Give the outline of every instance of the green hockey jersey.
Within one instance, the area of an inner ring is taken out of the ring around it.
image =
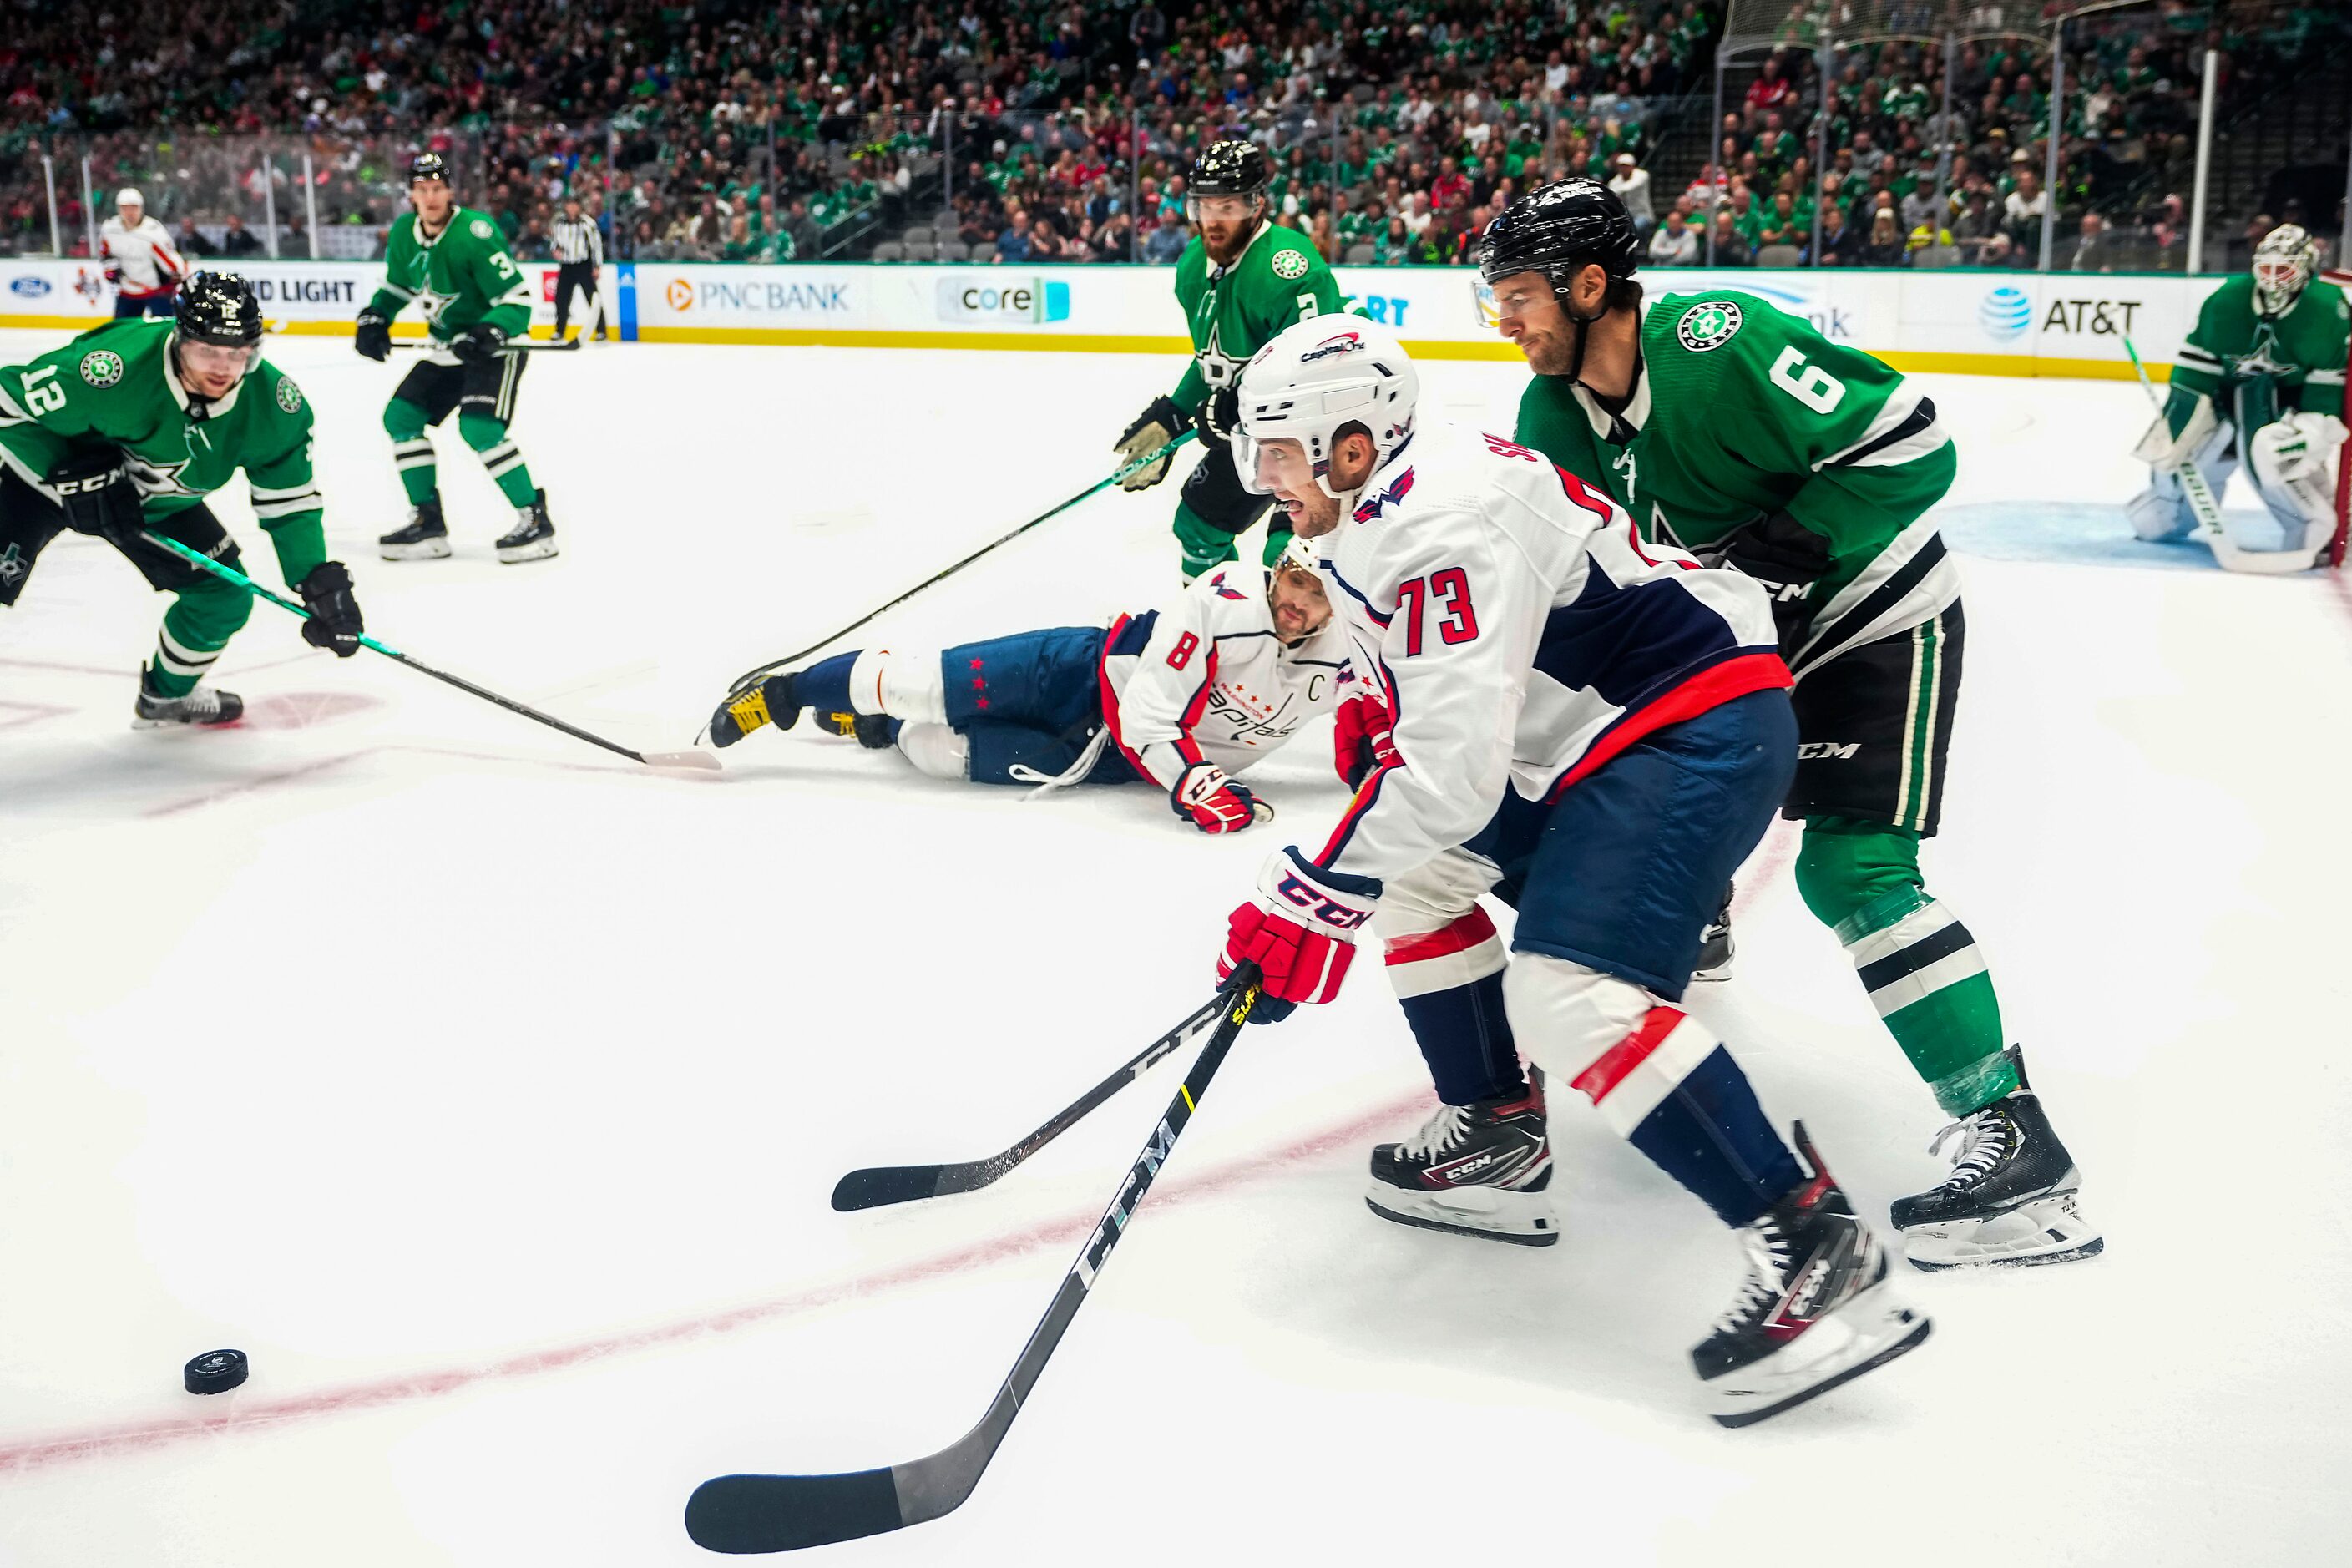
[[[1231,384],[1261,346],[1296,321],[1341,311],[1344,301],[1329,268],[1302,234],[1264,222],[1235,261],[1223,268],[1211,266],[1203,241],[1195,236],[1181,257],[1176,268],[1176,294],[1185,311],[1195,355],[1172,395],[1172,401],[1188,414],[1198,411],[1209,389]]]
[[[243,468],[256,515],[271,537],[285,582],[296,584],[325,558],[320,493],[314,484],[310,448],[313,411],[295,382],[263,359],[225,398],[194,404],[171,370],[167,346],[175,330],[171,321],[131,319],[103,325],[26,364],[0,368],[0,459],[36,489],[55,499],[44,478],[68,451],[104,445],[122,448],[146,516],[160,519],[197,505]]]
[[[1925,623],[1958,597],[1958,575],[1927,512],[1953,482],[1957,455],[1929,401],[1879,359],[1828,341],[1806,322],[1750,294],[1713,291],[1657,300],[1640,327],[1641,362],[1627,406],[1614,413],[1567,378],[1537,375],[1522,397],[1515,437],[1580,478],[1604,488],[1631,511],[1645,536],[1715,560],[1734,533],[1778,514],[1821,539],[1830,564],[1816,580],[1781,588],[1776,606],[1786,657],[1799,675],[1846,648]]]
[[[2197,396],[2211,397],[2222,420],[2235,418],[2233,395],[2244,383],[2268,378],[2270,405],[2343,417],[2347,347],[2352,342],[2352,320],[2344,293],[2335,285],[2316,279],[2307,285],[2289,310],[2275,319],[2262,318],[2256,311],[2254,280],[2250,274],[2229,278],[2208,298],[2174,365],[2168,415],[2174,435],[2184,428]]]
[[[524,336],[530,323],[531,299],[530,284],[510,254],[497,223],[484,213],[458,205],[437,235],[425,237],[414,212],[402,215],[392,225],[387,241],[385,282],[372,298],[369,308],[391,320],[412,300],[420,302],[434,341],[445,343],[471,326],[486,322],[513,337]]]

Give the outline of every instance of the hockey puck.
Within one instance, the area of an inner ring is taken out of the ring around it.
[[[217,1394],[235,1389],[246,1382],[249,1373],[248,1359],[243,1352],[232,1348],[205,1352],[189,1361],[184,1370],[184,1384],[187,1392],[197,1394]]]
[[[1276,814],[1271,804],[1262,799],[1253,798],[1252,805],[1253,822],[1261,825],[1273,821]]]

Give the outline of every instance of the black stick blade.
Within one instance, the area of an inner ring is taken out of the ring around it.
[[[837,1212],[849,1212],[930,1198],[940,1194],[940,1180],[947,1168],[940,1163],[898,1167],[864,1168],[848,1173],[835,1184],[830,1205]]]
[[[737,1474],[712,1479],[698,1486],[686,1505],[685,1526],[694,1543],[711,1552],[739,1554],[782,1552],[897,1531],[904,1523],[891,1469],[880,1468],[851,1473],[813,1476]]]

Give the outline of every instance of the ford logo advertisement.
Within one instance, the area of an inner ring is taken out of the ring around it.
[[[52,290],[51,286],[46,279],[31,276],[20,276],[11,280],[9,286],[12,292],[19,296],[28,298],[40,298],[47,296]]]

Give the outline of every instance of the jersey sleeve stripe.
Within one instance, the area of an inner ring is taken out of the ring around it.
[[[383,292],[394,296],[403,302],[414,300],[416,296],[415,291],[397,285],[387,279],[380,287]]]
[[[2347,383],[2347,373],[2343,368],[2334,369],[2311,369],[2306,375],[2306,384],[2320,384],[2341,385]]]
[[[1362,606],[1368,616],[1377,624],[1385,629],[1393,617],[1379,612],[1366,596],[1337,573],[1327,561],[1322,563],[1322,570]]]
[[[1872,455],[1895,444],[1909,441],[1935,428],[1937,416],[1933,403],[1905,384],[1891,394],[1856,442],[1812,465],[1814,470],[1860,465]],[[1943,444],[1944,437],[1938,434],[1927,450]]]

